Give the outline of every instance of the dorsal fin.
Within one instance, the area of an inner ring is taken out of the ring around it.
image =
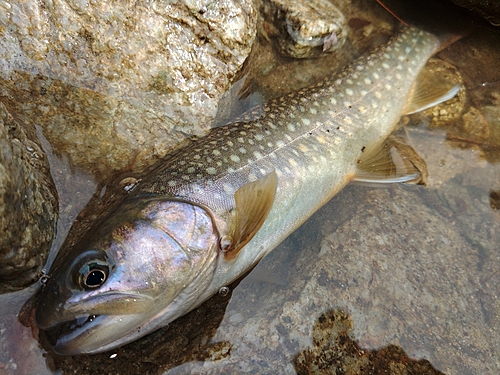
[[[410,145],[407,144],[403,138],[395,136],[391,136],[376,149],[359,160],[356,174],[353,181],[371,184],[382,184],[403,182],[410,183],[425,184],[428,174],[425,162]]]
[[[238,189],[234,195],[235,201],[235,221],[230,232],[224,240],[226,243],[224,250],[225,258],[229,260],[235,258],[243,247],[250,241],[260,228],[264,222],[272,207],[274,201],[277,188],[278,179],[275,170],[266,176],[256,181],[247,184]]]

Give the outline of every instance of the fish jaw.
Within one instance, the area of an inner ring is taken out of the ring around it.
[[[76,248],[49,273],[50,277],[41,294],[35,317],[38,327],[47,331],[49,339],[54,343],[54,350],[60,354],[97,353],[123,345],[159,328],[192,308],[198,297],[213,280],[218,257],[218,236],[211,217],[204,208],[185,202],[152,198],[146,200],[126,202],[115,214],[118,219],[111,219],[92,236],[100,240]],[[104,276],[101,285],[89,286],[84,283],[86,276],[88,281],[92,272]]]

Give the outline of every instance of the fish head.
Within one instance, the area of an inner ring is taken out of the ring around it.
[[[172,200],[150,199],[145,201],[131,201],[121,207],[95,230],[87,241],[74,247],[72,251],[56,261],[40,297],[35,316],[37,324],[41,329],[46,330],[57,354],[74,354],[102,352],[128,343],[168,323],[193,308],[199,297],[209,286],[215,273],[219,249],[218,235],[210,215],[204,208],[185,202]]]

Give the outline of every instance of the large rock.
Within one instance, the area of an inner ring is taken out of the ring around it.
[[[249,53],[256,32],[256,14],[251,1],[198,1],[112,2],[62,1],[30,2],[11,0],[0,3],[0,99],[17,118],[36,120],[57,152],[68,154],[71,163],[105,175],[117,170],[141,170],[158,158],[164,156],[189,135],[202,134],[210,128],[210,121],[216,115],[218,101]]]
[[[49,170],[48,162],[43,150],[37,142],[34,132],[20,126],[6,110],[4,105],[0,103],[0,257],[0,292],[9,291],[29,285],[39,276],[48,254],[55,231],[55,225],[57,220],[58,204],[56,192]]]

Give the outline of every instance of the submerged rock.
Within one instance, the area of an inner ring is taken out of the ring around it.
[[[498,1],[486,0],[450,0],[456,4],[471,10],[482,16],[486,19],[492,24],[496,26],[500,26],[500,4]]]
[[[139,2],[87,2],[71,1],[27,2],[14,0],[0,3],[0,96],[11,113],[22,120],[36,119],[56,152],[67,154],[71,163],[105,175],[113,171],[126,169],[138,171],[169,152],[187,136],[206,132],[217,110],[218,101],[249,53],[256,32],[256,14],[252,2],[228,0],[219,1]]]
[[[55,188],[49,170],[48,161],[33,132],[20,126],[6,110],[5,106],[0,103],[0,257],[0,292],[10,291],[24,287],[33,282],[38,277],[47,257],[55,231],[55,225],[57,220],[58,204]]]
[[[347,18],[343,14],[348,14],[350,0],[339,0],[334,2],[326,0],[299,1],[281,0],[264,0],[263,9],[267,21],[266,28],[269,34],[277,38],[277,46],[281,53],[297,58],[315,57],[325,52],[337,50],[344,44],[347,36]]]

